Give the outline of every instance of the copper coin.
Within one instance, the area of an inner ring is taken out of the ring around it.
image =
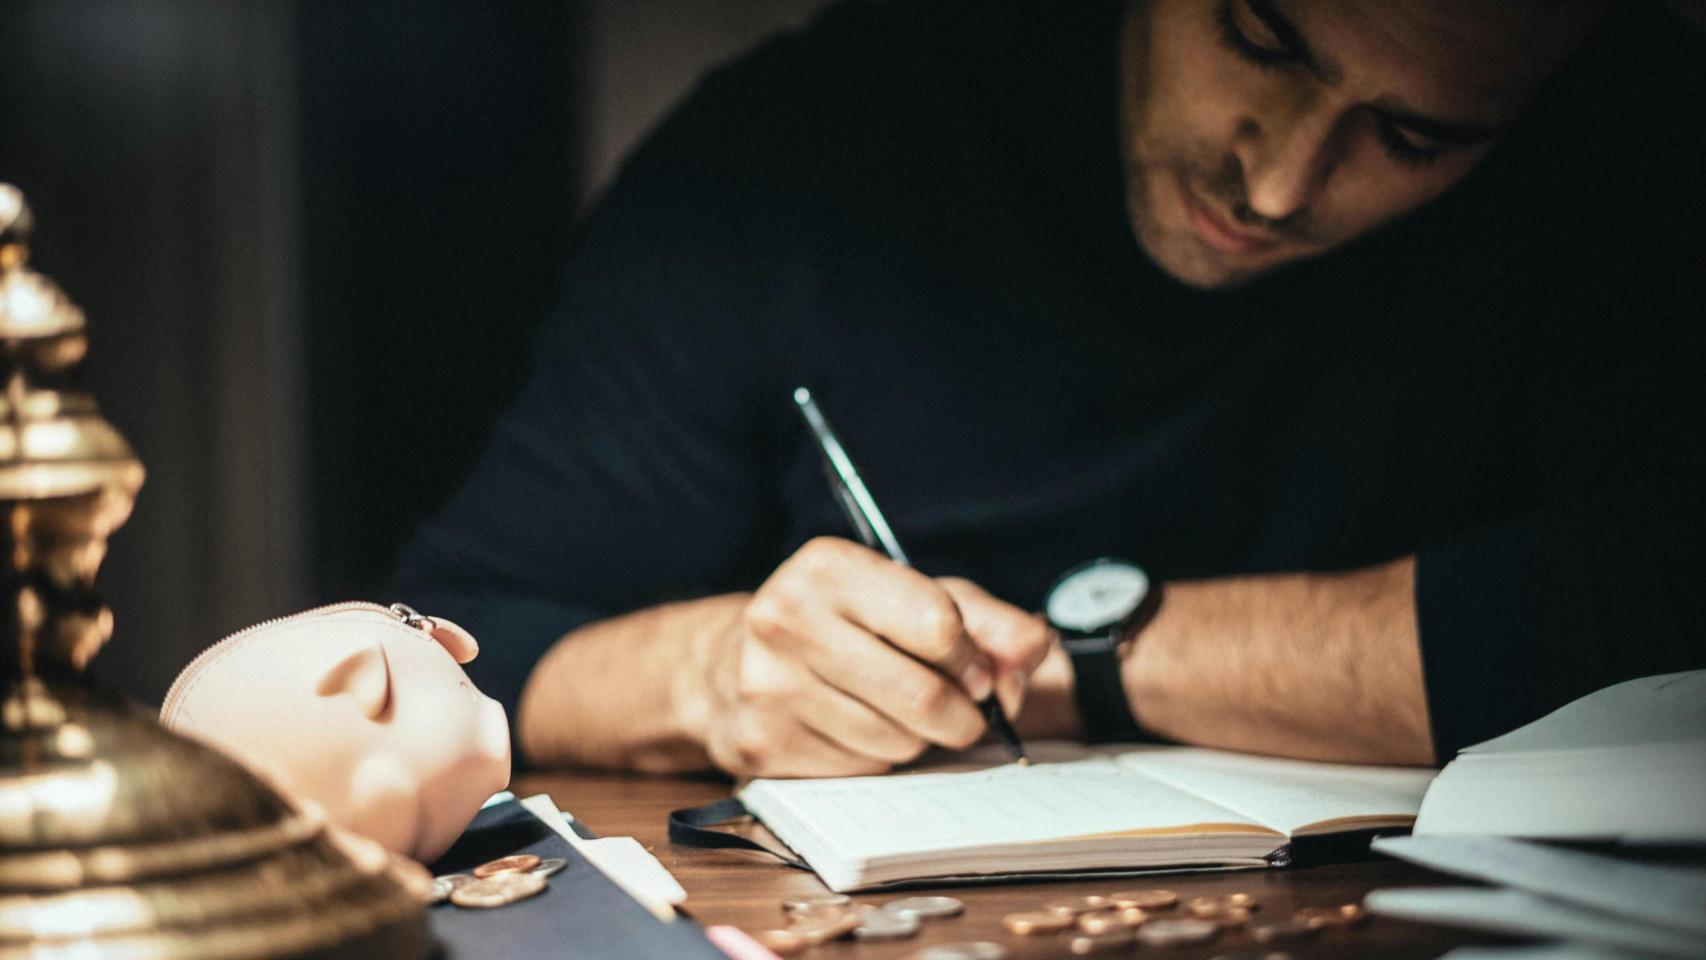
[[[1249,908],[1241,907],[1235,907],[1228,909],[1214,917],[1208,918],[1222,928],[1242,927],[1249,923],[1253,915]]]
[[[481,879],[510,874],[524,874],[533,870],[541,864],[541,858],[531,854],[519,854],[504,857],[479,865],[472,870],[473,877]]]
[[[1317,927],[1340,926],[1351,926],[1359,924],[1367,917],[1359,904],[1345,904],[1338,907],[1314,907],[1302,908],[1294,912],[1293,919],[1302,921]]]
[[[1212,919],[1231,909],[1256,910],[1257,905],[1248,893],[1234,893],[1228,895],[1195,897],[1185,902],[1185,910],[1194,916],[1206,919]]]
[[[1112,905],[1108,897],[1097,895],[1050,899],[1041,905],[1042,910],[1066,913],[1073,915],[1106,909]]]
[[[1003,917],[1003,925],[1013,934],[1028,935],[1054,933],[1066,930],[1074,925],[1074,915],[1063,911],[1037,911],[1010,913]]]
[[[1119,929],[1111,931],[1098,933],[1082,933],[1071,938],[1069,948],[1074,955],[1084,955],[1121,950],[1129,950],[1133,942],[1133,934],[1130,929]]]
[[[1169,946],[1201,943],[1213,938],[1220,931],[1216,924],[1208,920],[1180,918],[1151,921],[1136,930],[1136,937],[1142,944],[1154,946]]]
[[[969,942],[950,943],[926,947],[913,955],[913,960],[1004,960],[1008,955],[1007,949],[1000,944],[988,941],[973,941]]]
[[[1295,919],[1253,926],[1249,930],[1250,935],[1258,942],[1264,943],[1305,938],[1314,935],[1318,928],[1308,922]]]
[[[835,914],[812,915],[808,918],[800,918],[797,914],[791,929],[802,936],[809,945],[816,946],[846,936],[858,928],[862,922],[859,912],[855,910],[842,910]]]
[[[1149,918],[1145,911],[1135,908],[1099,911],[1078,915],[1076,919],[1078,928],[1087,934],[1097,934],[1121,930],[1128,930],[1142,925]]]
[[[1117,908],[1137,908],[1145,910],[1157,910],[1170,908],[1178,902],[1178,895],[1170,890],[1160,889],[1122,891],[1111,894],[1108,898]]]
[[[786,957],[799,953],[811,946],[802,935],[792,930],[775,929],[760,932],[754,937],[759,943],[777,955]]]
[[[453,890],[448,899],[455,905],[468,908],[487,909],[504,906],[540,893],[547,887],[547,879],[537,875],[508,873],[482,878],[477,878]]]

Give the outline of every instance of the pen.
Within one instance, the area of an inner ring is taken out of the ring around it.
[[[794,401],[820,449],[825,475],[845,515],[867,547],[883,550],[892,561],[910,567],[909,559],[808,388],[801,386],[794,391]],[[989,726],[1005,745],[1015,760],[1022,764],[1030,763],[1021,742],[993,691],[977,703]]]

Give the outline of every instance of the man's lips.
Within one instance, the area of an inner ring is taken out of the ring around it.
[[[1248,256],[1265,252],[1277,246],[1278,241],[1270,237],[1245,232],[1236,228],[1195,195],[1182,176],[1179,180],[1179,188],[1188,223],[1199,238],[1212,247],[1227,254]]]

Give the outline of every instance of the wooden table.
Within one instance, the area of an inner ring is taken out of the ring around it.
[[[600,835],[633,835],[660,859],[690,894],[685,910],[703,925],[731,924],[753,932],[784,925],[779,901],[786,896],[825,891],[816,877],[755,853],[678,847],[668,842],[666,816],[669,810],[706,803],[728,795],[729,783],[713,778],[668,778],[583,771],[518,776],[514,789],[521,797],[543,791]],[[1394,860],[1283,870],[1167,874],[1156,878],[934,888],[905,893],[949,893],[966,903],[963,916],[927,922],[918,937],[888,942],[835,942],[805,953],[810,960],[877,960],[909,957],[924,944],[988,939],[1006,945],[1014,959],[1070,956],[1065,935],[1021,937],[1008,933],[1000,923],[1006,913],[1034,909],[1045,898],[1144,887],[1166,887],[1185,897],[1246,891],[1258,900],[1262,918],[1286,918],[1295,908],[1360,902],[1365,893],[1376,887],[1454,883],[1450,878]],[[1358,928],[1325,930],[1311,938],[1262,948],[1243,933],[1225,932],[1209,945],[1128,950],[1102,956],[1162,955],[1179,960],[1195,960],[1259,949],[1281,950],[1300,960],[1343,958],[1432,958],[1459,944],[1493,941],[1455,931],[1372,917]],[[878,894],[857,898],[879,903],[898,894]]]

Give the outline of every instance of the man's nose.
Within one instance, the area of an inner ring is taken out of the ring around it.
[[[1334,164],[1336,116],[1322,104],[1302,103],[1287,111],[1246,121],[1234,147],[1245,173],[1245,200],[1252,211],[1268,220],[1282,220],[1307,207],[1323,189]]]

